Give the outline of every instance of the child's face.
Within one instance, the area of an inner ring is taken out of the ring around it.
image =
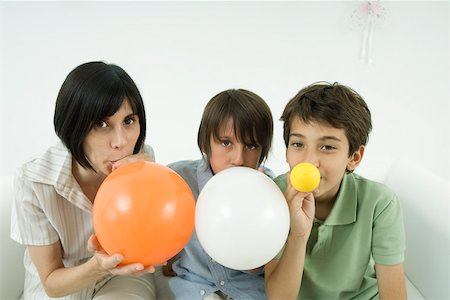
[[[333,201],[338,193],[341,181],[347,169],[354,170],[361,160],[364,147],[362,146],[359,150],[349,157],[349,143],[344,130],[332,127],[324,123],[319,123],[315,122],[309,123],[305,123],[298,118],[293,119],[286,155],[287,161],[291,169],[298,164],[304,162],[312,163],[319,169],[321,176],[319,188],[319,194],[315,196],[317,201]]]
[[[248,167],[256,169],[259,165],[259,161],[262,151],[259,145],[244,144],[236,138],[233,126],[233,120],[230,119],[219,131],[219,139],[215,140],[212,134],[210,139],[211,153],[209,159],[210,164],[213,171],[216,174],[221,171],[231,167],[242,166]]]

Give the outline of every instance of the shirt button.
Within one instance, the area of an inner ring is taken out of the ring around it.
[[[200,295],[203,295],[201,296],[205,295],[206,291],[205,293],[205,290],[200,290]]]
[[[222,286],[226,284],[225,283],[224,281],[220,281],[220,285]]]

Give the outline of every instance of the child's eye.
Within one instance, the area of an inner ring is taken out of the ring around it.
[[[302,148],[304,146],[303,143],[297,142],[292,142],[291,145],[292,146],[295,148]]]
[[[221,143],[223,146],[227,147],[231,146],[231,142],[228,140],[222,140]]]
[[[105,121],[102,121],[98,122],[95,126],[98,128],[105,128],[107,127],[107,123]]]
[[[330,151],[335,150],[336,148],[330,145],[325,145],[321,147],[321,150]]]
[[[249,144],[245,146],[247,147],[246,148],[249,150],[254,150],[258,148],[259,146],[255,144]]]

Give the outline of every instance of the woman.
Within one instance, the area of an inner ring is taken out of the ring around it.
[[[24,298],[47,299],[51,297],[64,297],[64,299],[85,299],[106,297],[112,293],[114,297],[121,297],[118,291],[129,289],[134,294],[142,293],[147,299],[155,294],[153,278],[154,266],[146,268],[140,263],[119,266],[123,258],[120,254],[106,255],[101,249],[93,233],[92,216],[92,208],[96,193],[106,176],[121,165],[131,161],[142,160],[154,160],[153,150],[144,144],[146,133],[146,121],[143,101],[136,85],[127,73],[118,66],[101,62],[90,62],[81,65],[71,71],[63,83],[57,98],[54,117],[54,126],[60,142],[42,154],[23,164],[16,174],[15,183],[15,201],[13,207],[11,237],[19,243],[27,245],[24,260],[26,271]],[[132,275],[115,278],[102,288],[114,275]],[[110,284],[114,284],[115,288],[106,288]]]

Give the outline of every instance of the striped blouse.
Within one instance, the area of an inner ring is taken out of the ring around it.
[[[15,198],[13,205],[11,217],[11,238],[21,244],[39,246],[53,244],[59,240],[62,246],[62,259],[65,267],[72,267],[82,264],[92,257],[92,253],[87,251],[87,240],[93,232],[92,215],[92,203],[84,194],[72,173],[72,154],[61,142],[51,147],[43,154],[32,159],[21,166],[18,170],[14,180]],[[32,261],[27,249],[24,256],[25,275],[24,292],[24,299],[51,299],[46,294],[41,284],[37,270]],[[95,291],[99,289],[109,278],[109,276],[76,293],[57,299],[90,299]],[[144,150],[154,159],[153,149],[146,145]]]

